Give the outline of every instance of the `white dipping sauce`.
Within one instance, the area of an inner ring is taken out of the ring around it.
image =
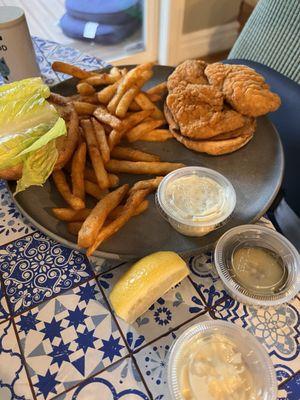
[[[214,180],[208,177],[203,177],[196,175],[190,175],[188,176],[184,176],[174,180],[167,185],[165,197],[173,211],[173,215],[192,221],[208,221],[218,216],[223,208],[225,195],[222,186]]]

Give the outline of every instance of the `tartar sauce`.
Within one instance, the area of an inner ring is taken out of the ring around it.
[[[236,346],[228,337],[220,334],[215,334],[208,336],[200,334],[194,337],[184,345],[178,363],[178,368],[180,379],[180,391],[183,399],[188,400],[258,400],[258,395],[255,386],[254,379]]]
[[[159,207],[163,212],[165,217],[174,228],[181,233],[188,236],[203,236],[221,226],[233,212],[236,202],[236,195],[233,187],[229,181],[222,175],[215,171],[204,167],[185,167],[174,171],[167,175],[162,181],[159,186],[157,194],[157,200]]]
[[[224,204],[224,190],[221,185],[214,180],[208,177],[203,177],[196,175],[190,175],[181,177],[170,182],[166,188],[166,200],[169,201],[170,207],[173,208],[173,212],[175,216],[180,217],[186,220],[197,221],[208,221],[219,215],[223,208]]]

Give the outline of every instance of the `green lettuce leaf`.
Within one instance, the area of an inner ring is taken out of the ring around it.
[[[55,139],[66,134],[66,126],[64,120],[60,118],[54,106],[47,102],[46,98],[50,95],[50,91],[47,85],[42,82],[41,78],[31,78],[1,86],[0,87],[0,170],[12,167],[23,161],[23,176],[18,187],[18,191],[23,190],[31,184],[39,184],[44,182],[48,176],[49,167],[53,168],[53,163],[54,157],[57,152],[55,148],[53,156],[48,154],[49,150],[53,151],[55,144]],[[38,151],[43,148],[42,152]],[[37,169],[42,166],[41,170]]]
[[[51,174],[58,158],[58,152],[56,148],[55,142],[56,141],[52,140],[44,146],[29,154],[26,158],[23,164],[23,170],[22,177],[18,180],[16,190],[14,194],[24,190],[30,186],[35,185],[42,186]]]

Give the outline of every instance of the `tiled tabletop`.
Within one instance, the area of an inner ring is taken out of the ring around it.
[[[256,336],[266,349],[276,369],[279,388],[278,399],[299,400],[300,394],[299,321],[300,299],[296,298],[288,304],[275,309],[259,309],[244,305],[232,299],[225,291],[215,269],[211,253],[198,254],[187,260],[191,270],[191,275],[157,301],[146,313],[130,326],[114,315],[108,300],[108,295],[114,283],[130,265],[126,264],[119,265],[99,259],[88,259],[79,252],[69,249],[50,239],[28,224],[16,209],[3,182],[0,182],[0,191],[0,396],[1,400],[48,399],[71,400],[135,400],[142,399],[169,400],[166,379],[166,367],[169,350],[174,340],[189,326],[206,319],[222,319],[243,327]],[[46,82],[51,86],[66,77],[51,71],[51,61],[60,59],[79,65],[87,69],[94,69],[106,64],[98,59],[81,54],[77,50],[61,46],[55,43],[34,38],[35,48],[42,74]],[[264,218],[257,222],[271,226],[270,222]]]

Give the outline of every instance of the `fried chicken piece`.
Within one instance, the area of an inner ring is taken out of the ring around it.
[[[178,88],[184,88],[187,84],[191,83],[196,84],[207,84],[208,82],[206,76],[204,75],[204,71],[207,65],[204,61],[198,60],[187,60],[182,63],[178,65],[174,71],[168,78],[167,85],[169,94]]]
[[[255,117],[277,110],[281,103],[280,97],[276,94],[270,91],[269,87],[265,82],[264,78],[254,70],[246,66],[240,65],[231,65],[218,63],[214,63],[207,66],[205,70],[205,75],[207,76],[209,83],[222,91],[228,103],[237,111],[244,115]]]
[[[180,129],[181,134],[190,138],[197,139],[205,139],[213,137],[225,132],[231,131],[242,127],[245,123],[245,117],[233,110],[224,107],[224,96],[216,87],[208,85],[188,84],[187,86],[168,95],[166,102],[168,107]]]

